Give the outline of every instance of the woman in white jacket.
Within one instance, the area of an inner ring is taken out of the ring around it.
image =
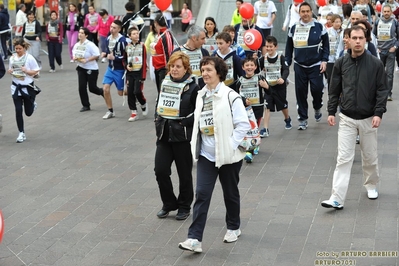
[[[240,150],[240,145],[250,127],[247,115],[240,95],[222,83],[226,77],[228,69],[224,61],[217,57],[204,57],[200,63],[201,73],[206,86],[198,92],[194,114],[194,125],[191,143],[192,154],[197,164],[197,174],[196,197],[193,209],[193,221],[188,231],[188,239],[179,244],[179,248],[195,252],[202,252],[201,243],[213,190],[218,176],[222,187],[226,209],[226,222],[227,232],[223,241],[227,243],[235,242],[240,235],[240,198],[238,186],[239,180],[239,174],[245,154],[245,148]]]

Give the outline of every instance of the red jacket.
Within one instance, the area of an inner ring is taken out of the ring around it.
[[[154,47],[155,51],[155,53],[152,58],[153,62],[154,69],[157,70],[163,68],[165,68],[169,59],[169,58],[172,53],[174,49],[173,40],[171,33],[168,31],[166,27],[165,28],[161,28],[160,31],[157,36],[158,40]]]

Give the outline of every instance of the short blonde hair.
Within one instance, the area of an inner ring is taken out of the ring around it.
[[[175,63],[177,60],[181,59],[183,64],[183,67],[186,69],[187,73],[192,74],[192,69],[191,69],[189,56],[183,52],[179,51],[178,52],[174,52],[170,57],[167,65],[168,73],[171,69],[171,65]]]

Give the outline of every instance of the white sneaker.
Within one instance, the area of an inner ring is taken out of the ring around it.
[[[2,130],[2,116],[0,113],[0,133]]]
[[[397,67],[396,68],[396,72],[399,72],[399,66]]]
[[[55,69],[51,69],[50,68],[49,73],[55,73]]]
[[[104,120],[109,119],[115,117],[115,113],[113,112],[107,111],[105,115],[103,117]]]
[[[143,116],[147,116],[148,114],[148,105],[146,102],[145,104],[141,106]]]
[[[71,58],[70,63],[74,63],[74,60],[72,59]]]
[[[326,207],[324,208],[329,208],[342,209],[344,206],[338,202],[333,200],[324,200],[326,201],[322,201],[321,206]]]
[[[24,132],[20,132],[16,140],[17,143],[21,143],[26,140],[26,136],[25,136]]]
[[[368,198],[371,199],[377,199],[378,197],[378,191],[376,189],[372,189],[367,191],[368,193]]]
[[[222,240],[226,243],[229,243],[237,241],[239,236],[241,235],[241,230],[239,229],[235,230],[227,230],[226,235],[225,233],[224,240]]]
[[[61,71],[63,69],[63,65],[61,63],[60,67]]]
[[[191,252],[201,253],[202,251],[202,243],[195,239],[188,238],[188,239],[183,242],[179,243],[179,248],[184,250],[193,251]]]
[[[128,120],[130,122],[132,122],[138,120],[137,114],[135,110],[134,114],[133,111],[131,115]]]

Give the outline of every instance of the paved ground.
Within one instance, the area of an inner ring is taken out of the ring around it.
[[[5,233],[0,248],[0,266],[36,265],[135,265],[334,265],[394,265],[398,265],[398,112],[399,92],[395,81],[394,101],[388,103],[388,109],[379,132],[379,146],[381,179],[379,200],[368,200],[362,184],[360,152],[356,156],[347,201],[342,211],[324,209],[319,203],[330,196],[332,176],[336,161],[337,127],[329,127],[326,122],[326,110],[322,121],[318,123],[310,118],[308,131],[297,131],[297,121],[291,131],[284,130],[282,114],[273,114],[270,128],[271,136],[262,142],[261,151],[252,165],[243,164],[240,186],[242,205],[242,235],[237,243],[227,244],[221,242],[226,230],[224,220],[225,210],[219,183],[215,189],[204,237],[202,254],[192,254],[178,249],[178,243],[185,240],[191,217],[185,222],[175,221],[173,212],[167,219],[158,219],[155,214],[162,207],[154,175],[155,131],[151,116],[132,123],[127,122],[129,111],[113,89],[113,96],[116,118],[105,121],[101,119],[107,109],[101,97],[90,95],[92,111],[82,113],[77,90],[77,77],[74,65],[65,57],[64,69],[50,74],[46,57],[42,55],[44,67],[38,84],[43,90],[37,99],[39,107],[32,117],[25,119],[27,141],[21,144],[15,143],[17,132],[12,101],[9,93],[10,75],[1,80],[0,112],[3,116],[3,131],[0,136],[0,204],[5,220]],[[155,106],[156,90],[152,82],[146,82],[145,93],[151,106]],[[291,116],[295,118],[293,85],[289,85],[289,101],[291,105]],[[371,253],[373,251],[392,251],[396,253]],[[102,75],[106,64],[101,64]],[[172,178],[177,181],[175,169]]]

